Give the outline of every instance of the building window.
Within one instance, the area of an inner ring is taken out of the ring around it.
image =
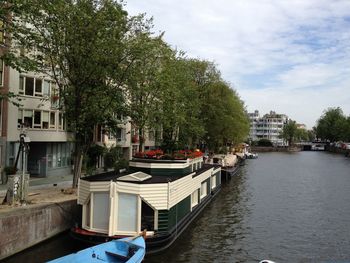
[[[42,80],[37,78],[36,80],[35,78],[35,96],[41,96],[43,95],[42,90]]]
[[[205,197],[206,195],[207,197],[207,182],[203,182],[201,185],[200,194],[201,192],[200,197],[201,199]]]
[[[44,95],[49,95],[50,93],[50,82],[46,80],[40,79],[42,78],[37,78],[26,76],[20,76],[19,79],[19,92],[17,92],[21,95],[32,96],[41,97]]]
[[[41,129],[41,111],[34,111],[34,128],[38,128]]]
[[[19,94],[22,95],[24,94],[24,77],[22,76],[20,76],[19,82],[20,80],[19,89]]]
[[[0,86],[3,86],[4,72],[4,64],[2,59],[0,59]]]
[[[25,77],[25,95],[30,96],[34,96],[34,78],[29,77]]]
[[[151,141],[155,141],[155,132],[156,131],[152,130],[148,132],[148,139]]]
[[[50,129],[56,129],[56,123],[55,125],[56,121],[56,113],[54,112],[50,112]]]
[[[31,128],[33,127],[33,111],[31,110],[25,110],[24,113],[24,118],[23,122],[26,127]]]
[[[116,140],[119,141],[124,141],[125,139],[125,129],[121,128],[117,128],[116,131]]]
[[[50,95],[50,81],[46,80],[44,80],[43,89],[43,95],[49,97]]]
[[[23,110],[22,109],[18,109],[18,126],[16,127],[21,128],[22,122],[23,124]]]
[[[134,156],[138,151],[138,145],[132,145],[132,155]]]
[[[47,111],[43,111],[42,114],[42,129],[49,129],[49,112]]]
[[[26,128],[43,129],[56,129],[56,113],[54,112],[35,110],[26,110],[20,109],[19,108],[18,113],[17,128],[21,128],[22,123]],[[60,124],[59,128],[64,130],[65,126],[65,121],[61,112],[60,115]]]
[[[58,127],[61,131],[62,130],[64,129],[64,125],[65,123],[64,122],[64,118],[62,113],[59,113]]]

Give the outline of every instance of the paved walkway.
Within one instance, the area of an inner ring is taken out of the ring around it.
[[[51,176],[43,178],[33,177],[30,178],[29,186],[29,190],[37,189],[46,188],[54,186],[65,187],[70,187],[72,184],[72,180],[73,176],[71,175],[61,175],[57,176]],[[4,196],[6,193],[7,189],[7,185],[0,184],[0,196]]]

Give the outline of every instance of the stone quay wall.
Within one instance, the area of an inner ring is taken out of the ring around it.
[[[67,230],[73,226],[78,211],[77,200],[68,200],[54,203],[31,205],[8,209],[4,211],[0,211],[0,260],[10,256],[50,238],[62,232]]]

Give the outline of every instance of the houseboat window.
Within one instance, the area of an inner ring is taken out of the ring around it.
[[[91,204],[90,199],[87,204],[85,206],[85,225],[88,227],[90,227],[90,217],[91,215],[90,216],[91,207],[90,209]]]
[[[213,175],[211,178],[211,187],[212,189],[216,187],[216,175]]]
[[[118,231],[133,232],[138,232],[137,226],[138,196],[136,195],[121,193],[119,193],[118,198]]]
[[[196,189],[191,195],[191,206],[192,208],[196,205],[198,204],[198,189]]]
[[[109,202],[110,204],[109,197],[109,192],[94,192],[93,195],[93,228],[98,229],[104,230],[108,230],[109,222],[109,213],[110,207]]]
[[[201,199],[207,195],[207,182],[203,182],[201,185],[201,192],[200,197]]]

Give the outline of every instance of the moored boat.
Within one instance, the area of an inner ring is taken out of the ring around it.
[[[141,235],[136,237],[124,238],[123,239],[115,240],[97,245],[63,257],[48,262],[51,263],[67,263],[94,262],[133,263],[137,263],[141,262],[144,258],[145,254],[145,240]]]
[[[234,154],[215,154],[207,161],[210,163],[215,165],[219,165],[221,168],[221,177],[223,181],[228,181],[229,179],[237,174],[240,168],[240,166],[241,158]]]
[[[258,158],[258,154],[257,153],[247,152],[245,155],[247,159],[257,159]]]
[[[161,251],[170,246],[176,239],[199,214],[219,191],[221,187],[221,167],[203,163],[202,155],[197,153],[193,155],[187,154],[183,156],[176,155],[176,159],[165,160],[158,157],[146,158],[147,154],[135,157],[129,162],[129,170],[123,173],[109,172],[80,179],[78,187],[78,204],[82,206],[82,220],[71,232],[73,237],[91,243],[98,243],[129,236],[137,235],[147,228],[146,246],[149,254]]]

